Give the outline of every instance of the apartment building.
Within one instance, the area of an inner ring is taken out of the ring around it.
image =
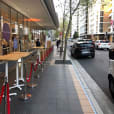
[[[110,32],[112,31],[111,26],[111,21],[113,17],[112,16],[112,12],[114,11],[114,7],[112,7],[112,5],[114,1],[112,3],[112,0],[103,0],[105,1],[100,0],[96,0],[92,5],[88,6],[88,8],[84,7],[86,6],[82,6],[80,7],[79,18],[79,32],[80,36],[84,36],[84,37],[86,36],[87,38],[91,38],[95,40],[102,39],[107,39],[111,40],[111,34]]]
[[[110,35],[110,41],[114,41],[114,37],[113,33],[114,29],[113,30],[114,26],[113,27],[114,23],[114,0],[113,0],[109,2],[109,6],[108,9],[109,15],[110,23],[108,27],[109,37]]]
[[[100,33],[101,28],[100,27],[100,7],[101,5],[100,0],[97,0],[95,4],[91,5],[88,9],[88,32],[87,30],[88,34],[88,37],[94,39],[96,38],[94,36],[97,35],[101,34]],[[97,40],[97,36],[96,37]]]
[[[79,20],[79,24],[78,22],[79,26],[78,24],[79,29],[79,33],[80,37],[83,37],[87,35],[87,21],[86,23],[87,19],[86,20],[87,13],[86,6],[80,6],[79,9],[79,16],[78,14]]]

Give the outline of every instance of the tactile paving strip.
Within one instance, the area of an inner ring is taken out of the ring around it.
[[[81,86],[79,81],[77,80],[75,75],[76,75],[72,66],[69,66],[69,67],[72,77],[74,85],[75,88],[78,95],[78,96],[82,110],[84,114],[94,114],[94,112],[85,94]]]

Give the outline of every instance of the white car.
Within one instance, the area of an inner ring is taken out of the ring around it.
[[[111,47],[111,43],[109,41],[105,40],[96,40],[95,44],[95,48],[98,49],[109,49]]]

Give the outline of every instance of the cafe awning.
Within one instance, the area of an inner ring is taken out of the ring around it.
[[[22,13],[26,16],[29,17],[29,18],[34,20],[40,27],[40,28],[45,29],[54,29],[58,28],[59,24],[58,19],[58,17],[55,11],[54,5],[53,4],[53,0],[1,0],[13,8]]]

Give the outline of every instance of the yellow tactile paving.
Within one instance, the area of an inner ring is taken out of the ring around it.
[[[74,70],[72,66],[69,66],[69,67],[72,77],[74,85],[75,88],[78,95],[78,96],[82,110],[84,114],[94,114],[93,110],[84,92],[80,84],[80,83],[76,78]]]

